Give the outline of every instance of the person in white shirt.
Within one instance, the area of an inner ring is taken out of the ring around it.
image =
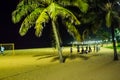
[[[1,52],[1,54],[4,54],[4,49],[5,49],[2,45],[0,50]]]

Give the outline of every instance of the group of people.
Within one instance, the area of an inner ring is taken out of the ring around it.
[[[86,47],[82,46],[80,48],[80,45],[77,45],[76,49],[77,47],[77,53],[83,54],[86,53],[86,54],[92,52],[92,51],[97,52],[101,49],[100,48],[98,45],[94,45],[93,49],[94,49],[93,51],[91,46],[84,46]],[[74,52],[73,51],[72,45],[70,48],[70,53]]]
[[[82,47],[81,52],[81,54],[86,53],[86,54],[92,52],[92,50],[90,46],[88,47],[87,45],[84,50],[84,47]]]

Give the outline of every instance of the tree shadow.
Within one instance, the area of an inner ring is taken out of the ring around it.
[[[47,56],[43,56],[39,58],[36,59],[38,60],[47,58],[54,57],[53,55],[49,55]]]
[[[92,57],[97,56],[95,57],[100,56],[104,54],[91,54],[93,55],[85,54],[73,54],[71,55],[64,55],[63,58],[63,64],[66,60],[67,59],[72,60],[77,59],[75,58],[82,60],[80,59],[84,60],[87,60],[91,58]],[[52,58],[51,61],[52,62],[60,61],[59,60],[59,56],[58,55],[48,54],[42,55],[38,54],[40,55],[34,55],[32,56],[38,58],[35,60],[38,60],[48,58]]]
[[[52,62],[55,62],[60,60],[59,56],[57,56],[53,57],[54,58],[50,61]],[[65,56],[63,56],[63,63],[64,63],[67,57]]]
[[[41,54],[43,55],[39,54],[35,54],[37,55],[33,55],[32,57],[36,57],[45,56],[50,56],[52,54],[43,54],[45,55]]]
[[[32,56],[38,58],[35,60],[38,60],[48,58],[55,57],[56,55],[47,54],[43,55],[37,54],[39,55],[34,55]]]
[[[77,58],[84,60],[87,60],[91,57],[84,55],[79,55],[75,54],[73,55],[69,56],[71,55],[67,55],[63,56],[63,60],[64,58],[63,62],[65,62],[67,58],[68,59],[73,60]],[[59,57],[58,56],[54,57],[51,61],[52,62],[58,61],[59,59]]]

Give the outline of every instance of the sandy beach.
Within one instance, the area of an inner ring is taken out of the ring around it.
[[[46,53],[46,55],[35,54],[29,55],[17,55],[17,52],[23,52],[21,51],[16,51],[16,55],[12,56],[1,56],[0,54],[0,80],[119,80],[120,78],[120,60],[118,61],[114,61],[113,58],[113,49],[101,48],[101,50],[97,53],[82,54],[78,54],[74,52],[72,56],[67,56],[65,62],[66,63],[59,63],[59,60],[57,56]],[[65,52],[67,53],[70,51],[66,48],[62,51],[65,53]],[[40,50],[39,53],[44,53],[45,50]],[[120,56],[120,52],[119,54],[119,58]],[[36,50],[32,51],[35,52]],[[28,52],[30,52],[29,49]],[[50,50],[49,51],[50,53]],[[52,51],[51,52],[52,54]]]

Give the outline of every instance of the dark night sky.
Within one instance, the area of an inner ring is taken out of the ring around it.
[[[38,38],[35,36],[33,31],[34,29],[32,31],[32,29],[29,31],[28,31],[27,35],[26,35],[23,37],[20,36],[18,32],[19,32],[19,30],[20,24],[13,24],[11,20],[11,14],[13,10],[15,10],[17,4],[19,0],[5,0],[1,2],[0,3],[1,7],[0,8],[1,12],[0,10],[0,43],[15,43],[15,47],[18,48],[25,48],[40,47],[45,47],[51,45],[49,44],[50,42],[49,36],[48,38],[44,38],[45,35],[41,36],[43,37]]]
[[[47,47],[51,46],[51,40],[52,42],[50,35],[50,27],[46,28],[48,26],[44,27],[47,29],[44,29],[43,34],[40,38],[36,37],[34,34],[34,29],[30,29],[27,34],[28,35],[26,35],[23,37],[20,36],[18,32],[19,32],[20,24],[13,24],[11,20],[11,14],[14,9],[15,11],[16,5],[17,5],[19,0],[0,0],[0,43],[15,43],[15,48],[25,48],[40,47]],[[69,35],[64,31],[62,33],[63,36],[64,34],[63,38],[67,38],[65,37]]]

